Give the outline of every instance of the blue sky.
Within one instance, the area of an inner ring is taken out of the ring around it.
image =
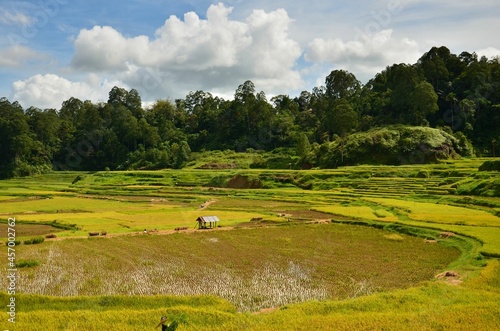
[[[160,99],[184,98],[189,91],[202,90],[230,99],[239,85],[248,79],[269,96],[285,93],[296,97],[301,91],[322,85],[329,72],[335,69],[347,69],[364,83],[387,66],[396,63],[415,63],[422,54],[434,46],[447,46],[453,53],[468,51],[491,57],[500,55],[499,21],[500,3],[496,0],[478,0],[474,2],[461,0],[375,0],[371,1],[351,0],[270,1],[258,0],[197,1],[125,0],[96,1],[92,0],[49,0],[21,1],[3,0],[0,6],[0,95],[21,103],[24,107],[59,108],[62,102],[72,96],[95,102],[106,101],[109,90],[114,86],[138,89],[145,104]]]

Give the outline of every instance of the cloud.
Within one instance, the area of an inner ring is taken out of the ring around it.
[[[370,36],[360,30],[354,40],[346,42],[340,39],[330,39],[316,38],[311,42],[305,55],[305,59],[310,62],[328,63],[340,68],[348,70],[355,74],[358,79],[367,80],[371,78],[387,66],[396,63],[415,63],[422,54],[418,43],[407,38],[396,39],[392,37],[393,29],[386,29],[378,32]]]
[[[102,101],[107,101],[109,92],[113,86],[118,86],[127,87],[122,82],[114,81],[101,81],[97,75],[89,75],[85,82],[73,82],[57,75],[51,74],[42,75],[38,74],[27,79],[14,82],[12,88],[12,100],[18,100],[24,108],[32,106],[40,108],[60,108],[62,102],[72,97],[78,98],[82,100],[91,100],[95,102]]]
[[[497,58],[500,57],[500,49],[498,49],[493,47],[489,47],[484,49],[479,50],[476,52],[480,58],[481,57],[484,56],[488,58],[489,59]]]
[[[232,8],[220,4],[208,7],[205,19],[201,19],[195,12],[184,13],[183,19],[173,16],[168,18],[151,39],[147,36],[126,37],[112,27],[96,26],[89,30],[82,30],[74,41],[75,53],[71,63],[74,69],[97,73],[104,73],[120,79],[142,92],[141,89],[152,95],[183,97],[188,91],[196,89],[210,89],[207,91],[234,91],[238,85],[247,80],[252,80],[258,88],[271,92],[275,91],[283,93],[302,84],[299,72],[293,69],[302,52],[300,45],[288,36],[288,28],[292,22],[284,8],[269,12],[255,10],[244,20],[238,21],[230,19]],[[145,79],[156,83],[145,89],[143,82]]]
[[[16,45],[5,49],[0,50],[0,68],[17,68],[31,60],[44,58],[45,56],[27,47],[19,45]]]
[[[23,26],[23,27],[28,26],[34,23],[34,19],[22,13],[18,12],[14,13],[6,10],[1,14],[0,15],[0,24],[10,25]]]
[[[106,26],[102,27],[97,26],[90,30],[82,30],[75,41],[75,54],[72,62],[73,66],[79,69],[94,71],[110,71],[125,70],[128,61],[136,62],[142,54],[148,53],[148,38],[145,36],[136,37],[128,40],[117,31],[111,27]]]

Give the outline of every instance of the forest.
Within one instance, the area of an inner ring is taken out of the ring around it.
[[[426,163],[449,157],[472,156],[496,156],[496,144],[500,137],[500,58],[489,59],[467,51],[457,55],[443,46],[430,49],[414,64],[395,64],[387,67],[364,85],[351,73],[344,70],[333,70],[325,79],[324,85],[302,92],[298,96],[280,95],[268,99],[265,92],[258,92],[251,81],[244,82],[236,88],[233,100],[226,100],[205,91],[192,91],[183,99],[161,99],[144,108],[138,90],[115,87],[109,92],[109,101],[100,103],[71,98],[63,102],[60,109],[23,108],[18,102],[0,98],[0,178],[31,175],[56,170],[109,170],[183,168],[193,153],[213,150],[250,151],[265,151],[293,157],[293,168],[334,168],[341,165]],[[256,160],[255,167],[268,167],[267,163]]]

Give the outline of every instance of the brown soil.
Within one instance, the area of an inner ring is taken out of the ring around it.
[[[197,169],[233,169],[237,168],[237,164],[233,163],[207,163],[202,165]]]
[[[211,205],[215,203],[217,201],[215,200],[209,200],[211,201],[207,201],[200,205],[200,210],[203,210],[207,208]]]
[[[262,314],[266,314],[271,313],[279,309],[280,308],[273,307],[271,308],[265,308],[255,312],[253,314],[257,315]]]
[[[458,285],[462,283],[461,276],[457,272],[453,271],[445,271],[435,276],[436,279],[442,281],[443,281],[452,285]]]
[[[263,186],[262,182],[258,179],[257,178],[253,179],[251,179],[247,176],[243,176],[238,174],[232,178],[228,181],[227,186],[228,188],[243,189],[253,189],[262,188]]]
[[[222,231],[233,230],[235,227],[219,227],[217,228],[205,229],[201,229],[189,228],[181,230],[150,230],[137,232],[119,233],[109,233],[105,235],[101,235],[91,238],[109,238],[127,236],[155,235],[169,235],[177,233],[185,233],[189,234],[201,231]],[[69,239],[84,239],[88,237],[82,236],[72,236],[74,237],[48,238],[44,239],[47,241],[59,241]]]
[[[288,216],[293,219],[304,219],[308,220],[319,219],[329,219],[334,218],[332,214],[325,213],[311,210],[290,210],[286,211],[277,211],[278,214],[286,215],[283,217],[288,217]]]
[[[63,230],[48,225],[40,224],[30,224],[16,223],[15,229],[16,233],[16,237],[42,236],[52,233],[57,233]],[[8,231],[8,225],[5,223],[0,223],[0,233],[5,234],[5,237],[0,238],[6,238]]]

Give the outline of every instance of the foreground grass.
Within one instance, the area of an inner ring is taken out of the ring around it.
[[[101,330],[110,328],[118,330],[152,330],[156,325],[160,316],[167,315],[180,321],[179,330],[497,330],[500,324],[500,262],[491,260],[480,276],[459,286],[455,286],[439,282],[429,282],[416,288],[380,293],[360,298],[338,301],[315,301],[299,304],[284,306],[274,312],[261,314],[239,313],[226,301],[212,297],[168,297],[164,296],[134,297],[112,296],[66,298],[19,295],[17,299],[19,303],[16,321],[16,330]],[[6,295],[2,293],[0,302],[8,300]]]

